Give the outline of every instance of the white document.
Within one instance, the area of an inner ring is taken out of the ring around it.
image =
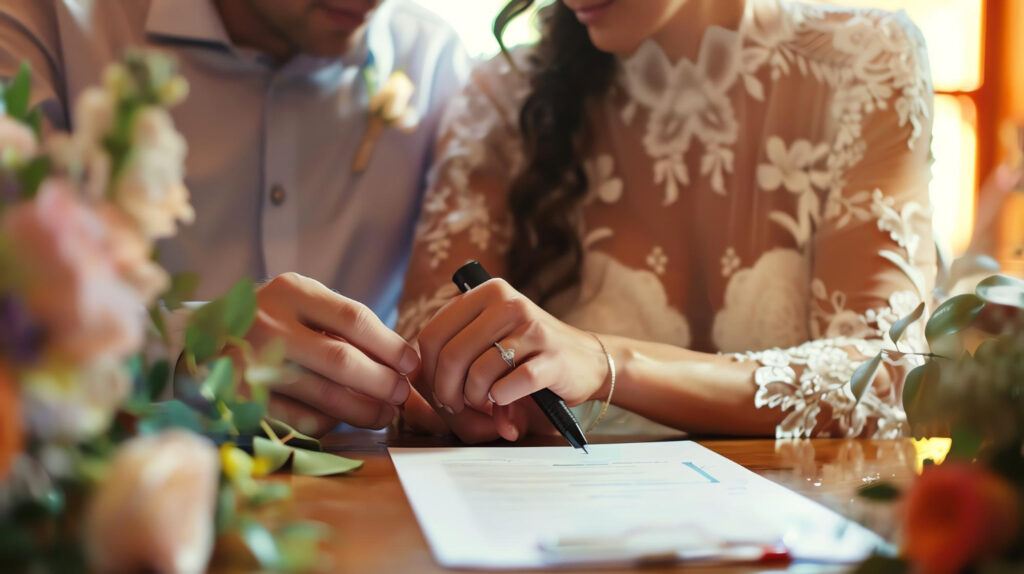
[[[691,441],[628,444],[588,445],[589,455],[567,447],[517,447],[393,448],[389,451],[405,491],[438,563],[449,568],[521,569],[573,565],[620,564],[667,555],[678,560],[732,561],[757,558],[765,545],[784,545],[796,560],[843,562],[861,560],[885,542],[877,535],[814,502],[776,484]]]

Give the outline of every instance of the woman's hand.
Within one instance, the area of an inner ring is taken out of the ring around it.
[[[483,414],[508,406],[538,390],[548,387],[572,406],[593,398],[603,398],[606,394],[607,363],[600,345],[593,336],[559,321],[500,279],[492,279],[466,293],[456,297],[436,314],[422,331],[418,339],[423,368],[421,379],[437,406],[451,415],[461,413],[466,405]],[[494,342],[507,350],[514,350],[515,369],[506,363]]]

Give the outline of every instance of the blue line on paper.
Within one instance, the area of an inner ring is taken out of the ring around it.
[[[691,462],[683,462],[684,465],[687,466],[704,477],[711,483],[719,483],[720,481],[716,478],[705,471],[693,463]]]

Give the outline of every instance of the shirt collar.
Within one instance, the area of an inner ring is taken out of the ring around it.
[[[173,40],[180,40],[218,45],[234,49],[233,45],[216,8],[211,0],[152,0],[145,24],[145,30],[148,35]],[[308,73],[339,63],[343,66],[362,66],[372,63],[379,78],[388,78],[394,67],[394,41],[391,28],[393,2],[385,0],[377,9],[370,21],[361,42],[339,59],[317,58],[300,54],[288,67]]]
[[[230,47],[231,43],[229,36],[212,1],[208,0],[152,0],[145,24],[145,30],[148,35],[169,39],[215,44]]]

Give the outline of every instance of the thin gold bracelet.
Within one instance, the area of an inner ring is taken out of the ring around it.
[[[603,342],[597,334],[593,332],[588,332],[599,344],[605,356],[610,376],[610,387],[608,395],[598,415],[590,425],[588,425],[587,432],[593,430],[606,414],[610,404],[615,387],[616,379],[616,371],[614,359],[607,350]]]

